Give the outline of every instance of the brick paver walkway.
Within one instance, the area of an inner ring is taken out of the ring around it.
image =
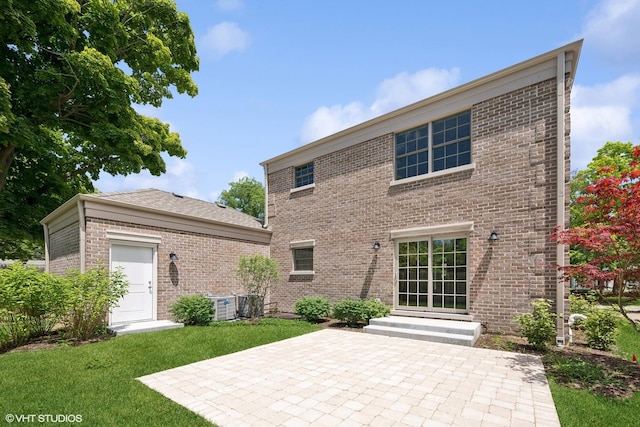
[[[222,427],[243,426],[466,426],[560,426],[541,361],[536,356],[343,331],[325,329],[317,332],[176,368],[139,378],[146,385]]]

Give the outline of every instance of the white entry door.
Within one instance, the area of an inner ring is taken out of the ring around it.
[[[111,324],[117,323],[153,320],[153,270],[154,248],[151,247],[111,244],[111,271],[121,268],[129,284],[127,292],[119,302],[119,306],[112,309],[111,316]]]

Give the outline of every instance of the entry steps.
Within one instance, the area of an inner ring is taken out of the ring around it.
[[[113,333],[117,336],[129,334],[162,330],[169,329],[180,328],[185,325],[182,323],[178,323],[167,320],[156,320],[154,321],[144,321],[112,325],[107,328],[109,332]]]
[[[476,322],[409,317],[393,316],[389,316],[381,318],[371,319],[368,326],[363,327],[364,333],[369,333],[393,337],[407,338],[435,342],[461,345],[472,347],[480,336],[481,328],[481,324]]]

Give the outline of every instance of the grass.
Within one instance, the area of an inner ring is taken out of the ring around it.
[[[551,390],[562,427],[573,426],[636,426],[640,417],[640,393],[636,393],[629,399],[616,399],[602,396],[592,391],[597,388],[607,387],[617,380],[604,373],[602,367],[579,360],[562,356],[557,356],[547,353],[544,357],[547,363],[552,362],[554,374],[548,375]],[[621,319],[618,328],[618,334],[616,338],[616,353],[629,361],[634,353],[640,358],[640,335],[633,330],[626,320]],[[592,389],[575,389],[559,384],[556,375],[572,378],[577,383],[590,384]]]
[[[134,426],[173,425],[178,426],[211,426],[205,419],[171,401],[137,381],[138,377],[194,362],[238,351],[315,331],[319,327],[304,322],[278,319],[265,319],[256,324],[226,323],[210,327],[192,327],[124,336],[93,344],[76,347],[61,347],[51,350],[6,353],[0,356],[0,414],[70,414],[81,415],[83,425]]]
[[[613,399],[595,395],[585,390],[575,390],[559,385],[551,378],[550,387],[562,427],[607,426],[637,426],[640,415],[640,394],[636,393],[632,399]]]
[[[633,329],[627,320],[621,320],[618,329],[618,334],[616,338],[616,353],[620,356],[630,360],[634,354],[640,359],[640,335],[636,332]]]

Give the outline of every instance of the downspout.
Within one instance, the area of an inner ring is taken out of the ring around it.
[[[45,271],[48,272],[50,271],[50,260],[49,249],[50,245],[49,230],[47,223],[43,224],[44,237],[45,249],[44,247],[45,263]]]
[[[565,107],[565,52],[561,51],[557,57],[557,160],[557,179],[556,183],[557,191],[557,213],[556,211],[557,225],[563,230],[565,226],[565,117],[564,113]],[[565,326],[564,313],[565,309],[563,277],[561,271],[557,269],[556,285],[557,289],[556,294],[557,333],[556,340],[556,344],[561,347],[565,345]],[[556,265],[560,267],[565,265],[565,245],[556,245]]]
[[[265,204],[264,221],[262,226],[264,229],[268,228],[268,216],[269,218],[268,211],[268,200],[269,196],[268,177],[268,165],[266,162],[263,167],[264,171],[264,175],[265,197]]]
[[[79,217],[79,230],[80,236],[79,240],[80,264],[80,272],[85,274],[86,270],[86,228],[84,206],[84,202],[79,198],[77,202],[77,205]]]

